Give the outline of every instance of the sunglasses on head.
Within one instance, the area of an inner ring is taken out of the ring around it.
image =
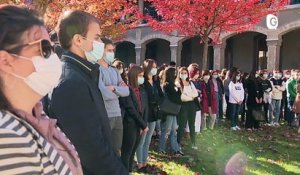
[[[24,44],[16,46],[13,48],[6,51],[11,52],[15,52],[19,49],[23,47],[29,46],[37,44],[41,45],[40,46],[40,50],[41,56],[43,56],[45,58],[49,58],[50,56],[53,52],[53,47],[50,42],[50,41],[45,39],[41,39],[36,41],[35,41],[27,43],[28,44]]]

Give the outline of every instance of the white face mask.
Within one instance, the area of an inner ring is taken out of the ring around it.
[[[240,76],[236,76],[236,80],[239,81],[240,80]]]
[[[218,75],[213,75],[213,78],[216,79],[218,78]]]
[[[124,71],[124,69],[118,69],[118,71],[121,75]]]
[[[263,74],[263,78],[266,79],[268,78],[268,74]]]
[[[138,84],[140,85],[144,84],[144,77],[138,77]]]
[[[180,78],[183,80],[186,80],[188,78],[187,74],[180,74]]]
[[[86,38],[85,39],[92,42],[93,42],[93,49],[90,51],[85,51],[85,55],[88,61],[94,64],[103,57],[104,53],[104,43],[102,43],[97,41],[93,41]]]
[[[209,77],[211,76],[207,75],[202,78],[206,81],[207,81],[211,78]]]
[[[115,56],[114,52],[106,52],[104,58],[105,62],[108,64],[112,64],[112,63],[114,60]]]
[[[152,68],[150,72],[152,76],[155,76],[157,73],[157,68]]]
[[[14,76],[21,79],[32,89],[39,94],[39,95],[44,96],[54,89],[58,84],[62,71],[62,63],[57,55],[53,53],[50,57],[46,59],[41,56],[36,56],[31,59],[23,56],[15,55],[16,56],[22,59],[29,60],[27,61],[32,61],[36,71],[31,73],[28,77],[23,77],[15,74],[11,74]]]

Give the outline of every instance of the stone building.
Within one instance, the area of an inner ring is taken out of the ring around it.
[[[253,29],[242,33],[222,33],[220,38],[221,44],[209,46],[208,61],[209,69],[215,69],[230,68],[234,66],[239,68],[244,71],[248,71],[259,69],[266,69],[270,70],[277,69],[289,69],[300,68],[300,0],[294,0],[283,10],[278,13],[279,25],[276,30],[271,30],[267,29],[265,19]],[[131,63],[141,64],[147,58],[152,58],[157,60],[158,64],[167,63],[174,61],[179,65],[187,66],[191,63],[195,62],[201,65],[203,48],[199,37],[179,37],[175,35],[169,35],[153,30],[144,23],[136,28],[127,32],[126,38],[116,44],[116,57],[121,59],[127,65]],[[139,0],[139,9],[149,10],[145,13],[154,13],[150,15],[155,15],[155,11],[141,0]]]

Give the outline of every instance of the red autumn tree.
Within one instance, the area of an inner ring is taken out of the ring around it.
[[[181,35],[186,36],[200,36],[204,45],[202,66],[204,70],[208,68],[208,62],[207,58],[209,42],[211,37],[212,42],[217,42],[221,33],[221,32],[228,31],[241,32],[253,27],[260,22],[262,18],[271,13],[272,14],[277,12],[288,4],[289,0],[148,0],[156,10],[161,19],[159,21],[149,15],[144,17],[148,22],[148,23],[153,29],[168,33],[177,32]]]
[[[112,38],[116,38],[121,37],[124,32],[128,29],[135,27],[138,23],[139,15],[131,15],[134,14],[138,14],[138,8],[135,0],[0,0],[0,3],[8,3],[24,5],[37,10],[43,15],[47,25],[50,29],[54,29],[58,21],[60,16],[63,12],[68,10],[75,9],[85,11],[90,13],[97,17],[100,21],[100,26],[102,30],[102,35],[107,36]]]

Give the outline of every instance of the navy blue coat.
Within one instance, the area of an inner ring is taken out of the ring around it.
[[[80,157],[84,175],[113,175],[128,174],[128,170],[123,165],[121,161],[114,152],[111,143],[111,132],[108,118],[103,99],[100,91],[98,88],[99,66],[91,63],[70,52],[65,52],[62,57],[63,64],[63,71],[59,85],[53,90],[50,103],[49,111],[50,117],[58,119],[58,124],[74,145]]]

